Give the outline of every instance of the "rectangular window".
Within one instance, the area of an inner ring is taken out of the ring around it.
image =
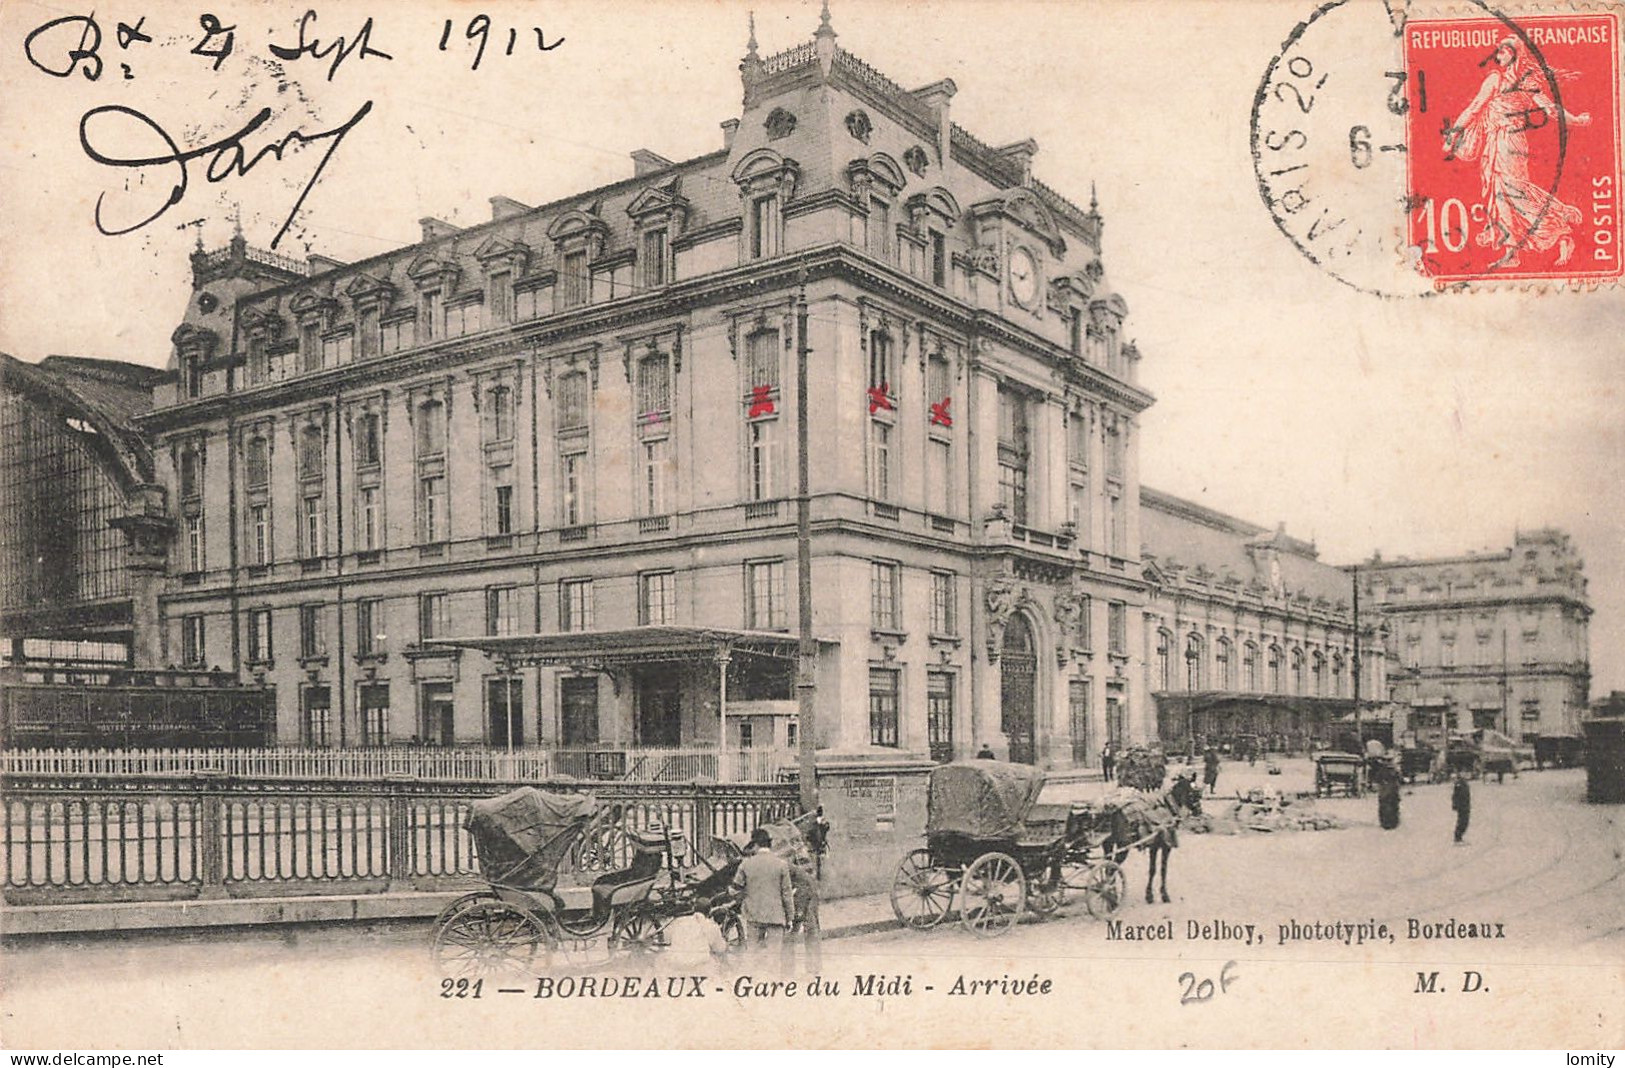
[[[183,665],[189,667],[200,667],[204,665],[206,657],[204,619],[203,615],[190,615],[182,618],[182,655]]]
[[[324,549],[323,497],[319,494],[303,497],[301,504],[301,519],[302,559],[314,559],[322,556]]]
[[[770,391],[776,391],[780,384],[780,345],[778,330],[758,330],[748,336],[746,347],[747,353],[746,384],[747,398],[751,397],[755,391],[764,387]]]
[[[888,258],[890,225],[889,205],[886,201],[871,197],[866,232],[867,247],[876,257],[884,260]]]
[[[1069,350],[1073,356],[1081,358],[1084,354],[1084,345],[1085,333],[1083,309],[1074,307],[1069,310],[1068,318]]]
[[[586,502],[586,475],[587,457],[585,452],[567,453],[561,457],[561,523],[567,527],[579,526],[586,522],[587,511]]]
[[[415,319],[408,317],[383,324],[379,327],[380,335],[380,349],[382,354],[390,354],[410,348],[413,342],[415,327]]]
[[[955,575],[950,572],[932,572],[931,633],[941,635],[957,635],[957,610],[955,586]]]
[[[488,283],[487,300],[490,311],[490,325],[499,325],[512,321],[512,299],[513,293],[510,273],[503,272],[491,275]]]
[[[495,533],[499,536],[513,533],[513,486],[505,484],[499,484],[494,487],[494,513]],[[494,477],[508,478],[509,468],[496,469],[504,473],[498,477],[494,471]]]
[[[330,688],[326,686],[309,686],[304,689],[303,739],[305,746],[319,748],[331,745],[331,701]]]
[[[381,547],[380,501],[381,490],[377,487],[365,487],[359,491],[358,524],[358,548],[362,551],[374,551]]]
[[[772,499],[778,495],[775,474],[775,455],[777,447],[778,423],[775,418],[767,417],[749,423],[749,495],[751,500],[759,501]]]
[[[448,537],[448,521],[445,477],[436,475],[420,479],[419,500],[422,544],[436,544],[446,541]]]
[[[321,623],[321,606],[316,604],[306,604],[299,607],[300,631],[300,656],[305,658],[326,655],[325,637]]]
[[[352,331],[336,335],[327,336],[322,339],[322,365],[328,367],[335,367],[350,361],[353,351],[354,335]]]
[[[897,631],[901,629],[898,610],[899,592],[899,565],[894,562],[871,562],[871,626],[876,629]]]
[[[446,308],[446,337],[454,337],[477,333],[484,329],[484,304],[479,301],[464,301]]]
[[[950,442],[943,440],[930,440],[927,446],[927,507],[933,514],[945,516],[953,512],[952,447]]]
[[[270,539],[269,506],[264,504],[254,504],[249,508],[249,521],[250,563],[256,566],[262,566],[270,563]]]
[[[947,762],[953,758],[954,687],[955,677],[951,672],[931,671],[927,673],[927,731],[930,756],[938,762]]]
[[[1024,461],[1006,460],[1002,458],[999,467],[999,482],[1000,500],[1011,520],[1018,525],[1025,525],[1028,520],[1028,472]]]
[[[896,369],[894,363],[892,337],[886,332],[878,329],[871,332],[869,340],[868,367],[868,389],[878,391],[895,405],[896,399]],[[872,403],[879,399],[876,393],[871,392],[869,399]],[[873,415],[889,409],[878,406]]]
[[[1126,604],[1114,602],[1108,605],[1108,651],[1113,654],[1124,655],[1127,649],[1126,636],[1127,627],[1126,620]]]
[[[510,749],[522,747],[524,743],[523,687],[518,675],[486,679],[486,700],[489,726],[488,745]]]
[[[876,746],[897,747],[899,743],[899,671],[892,669],[871,668],[869,674],[869,706],[870,744]]]
[[[360,358],[367,359],[377,355],[381,339],[378,326],[379,314],[377,307],[369,307],[358,310],[355,336]]]
[[[359,702],[361,713],[361,745],[368,747],[381,747],[390,744],[390,687],[386,684],[369,684],[360,687]]]
[[[564,748],[594,745],[599,741],[598,719],[598,676],[574,676],[560,679],[561,741]]]
[[[566,632],[588,631],[593,628],[593,589],[591,579],[564,580],[560,584],[560,630]]]
[[[666,229],[647,230],[643,235],[640,257],[643,269],[643,284],[647,287],[659,287],[667,283],[667,264]]]
[[[180,453],[178,474],[181,498],[187,500],[197,499],[201,494],[201,461],[198,451],[192,447],[184,447]]]
[[[383,625],[382,602],[376,599],[363,599],[356,602],[356,616],[358,651],[365,656],[384,651],[385,647],[385,636]]]
[[[557,391],[557,431],[562,434],[589,429],[588,377],[583,372],[570,372],[559,377]]]
[[[437,290],[421,294],[416,321],[419,344],[430,341],[437,337],[437,326],[441,312],[440,294]]]
[[[251,489],[259,489],[267,487],[269,482],[269,453],[267,440],[263,437],[252,437],[245,446],[245,473],[247,486]]]
[[[947,285],[947,269],[948,263],[946,237],[942,232],[933,230],[930,235],[931,239],[931,256],[932,284],[940,288]]]
[[[445,636],[450,633],[449,598],[445,592],[421,594],[419,600],[419,612],[420,640],[424,641]]]
[[[870,430],[870,496],[879,501],[891,501],[893,492],[893,472],[892,427],[886,423],[872,420]]]
[[[264,333],[256,333],[247,339],[247,366],[250,384],[262,384],[270,379],[270,363],[266,349]]]
[[[753,199],[750,206],[750,246],[751,258],[761,258],[775,255],[779,252],[777,228],[777,196],[770,195]]]
[[[952,368],[947,359],[940,354],[932,354],[927,363],[927,399],[933,407],[932,414],[928,418],[928,425],[933,433],[945,433],[951,431],[952,417],[951,405],[943,402],[950,401],[953,388]],[[941,415],[935,410],[941,404]]]
[[[667,483],[669,439],[659,438],[642,443],[640,485],[644,515],[651,516],[665,515],[669,509],[667,498]]]
[[[1108,429],[1106,437],[1107,452],[1106,461],[1106,478],[1118,481],[1123,481],[1126,464],[1126,452],[1123,432],[1114,426]]]
[[[1089,729],[1089,716],[1091,703],[1090,680],[1068,680],[1068,707],[1069,731],[1072,753],[1072,761],[1075,766],[1083,766],[1092,763],[1091,733]]]
[[[514,294],[514,321],[518,322],[527,321],[535,318],[542,314],[543,308],[540,288],[527,288],[522,290],[517,290]]]
[[[1090,543],[1089,533],[1090,529],[1090,492],[1085,473],[1074,472],[1074,477],[1069,486],[1069,502],[1068,517],[1073,526],[1080,544],[1087,548]]]
[[[559,304],[560,308],[571,308],[586,303],[589,291],[589,283],[586,251],[567,252],[562,258],[559,270],[558,288]]]
[[[491,636],[505,636],[517,633],[518,627],[517,588],[509,586],[487,588],[486,593],[486,633]]]
[[[639,576],[639,611],[640,623],[644,625],[668,625],[675,622],[675,573],[668,571],[643,574]]]
[[[746,621],[747,630],[781,630],[787,627],[787,605],[785,599],[785,565],[782,560],[749,562],[746,566],[748,617]]]
[[[670,421],[671,409],[671,366],[669,358],[662,354],[644,357],[638,361],[636,379],[636,398],[638,426],[643,434],[664,433]]]
[[[1116,558],[1124,558],[1127,538],[1126,516],[1120,492],[1114,492],[1108,495],[1108,531],[1109,535],[1108,554]]]
[[[253,662],[267,662],[273,659],[272,614],[270,609],[254,609],[247,614],[247,631],[248,661]]]
[[[185,518],[186,530],[188,572],[199,573],[205,570],[205,551],[204,523],[202,515],[192,515]]]
[[[360,467],[377,467],[381,461],[381,445],[380,420],[377,414],[368,412],[358,417],[355,424],[356,463]]]
[[[1087,468],[1089,464],[1089,417],[1083,412],[1071,412],[1067,419],[1067,456],[1069,464],[1077,468]]]
[[[319,323],[309,322],[301,326],[300,337],[301,369],[308,372],[321,369],[323,351],[321,341]]]
[[[998,422],[998,451],[1000,500],[1014,523],[1024,525],[1028,520],[1028,468],[1030,453],[1030,432],[1027,397],[1014,391],[1001,389],[999,393]]]
[[[487,443],[507,442],[513,440],[514,430],[513,391],[503,386],[490,389],[486,395],[484,426]]]

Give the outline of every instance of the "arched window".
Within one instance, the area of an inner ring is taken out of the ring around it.
[[[417,451],[420,458],[445,454],[446,434],[444,404],[435,400],[428,400],[419,406],[417,414]]]
[[[1291,674],[1292,694],[1304,694],[1303,682],[1304,684],[1303,673],[1304,660],[1301,648],[1294,647],[1291,651]]]
[[[1244,644],[1243,655],[1243,691],[1248,692],[1258,692],[1258,646],[1253,642],[1249,641]]]
[[[1159,690],[1165,692],[1172,690],[1171,654],[1172,636],[1167,630],[1158,630],[1156,653],[1157,661],[1157,673],[1156,677]]]
[[[1333,696],[1340,697],[1345,696],[1345,682],[1344,678],[1345,660],[1341,653],[1335,653],[1332,660],[1332,678]]]
[[[1231,643],[1229,639],[1222,636],[1216,640],[1214,657],[1216,677],[1215,682],[1218,689],[1228,691],[1233,688],[1231,653]]]
[[[322,476],[324,443],[324,434],[319,426],[307,426],[301,431],[298,464],[299,478],[304,479],[318,479]]]
[[[246,485],[251,488],[260,488],[266,486],[269,480],[269,465],[268,444],[264,436],[255,436],[248,440],[245,451],[245,463]]]
[[[1283,692],[1282,683],[1282,654],[1279,646],[1272,644],[1269,648],[1267,656],[1268,679],[1270,692]]]
[[[1185,655],[1185,689],[1194,692],[1203,689],[1202,639],[1198,634],[1192,633],[1187,637]]]
[[[1316,650],[1313,654],[1311,663],[1313,696],[1325,696],[1325,670],[1326,666],[1324,654]]]

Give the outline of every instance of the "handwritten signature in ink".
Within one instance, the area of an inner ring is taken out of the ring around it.
[[[96,163],[119,168],[176,167],[175,178],[166,200],[155,210],[130,224],[109,223],[104,212],[106,191],[97,198],[94,216],[98,231],[109,237],[134,232],[154,222],[185,197],[190,184],[189,162],[206,158],[205,175],[208,183],[220,183],[232,177],[244,177],[269,155],[280,162],[288,148],[327,142],[325,151],[270,245],[275,250],[342,141],[373,108],[369,99],[341,126],[313,133],[294,130],[251,153],[244,143],[272,118],[272,109],[263,108],[236,132],[220,140],[184,151],[156,121],[136,110],[122,105],[105,105],[87,110],[80,121],[80,147]],[[111,155],[92,144],[91,125],[96,121],[104,131],[107,123],[115,124],[114,134],[124,141],[132,131],[151,130],[168,149],[167,154],[139,157]]]

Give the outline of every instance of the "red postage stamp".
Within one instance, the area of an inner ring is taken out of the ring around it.
[[[1490,17],[1410,21],[1404,29],[1408,181],[1408,242],[1423,274],[1439,285],[1486,279],[1546,279],[1580,282],[1618,280],[1622,272],[1619,23],[1617,14],[1576,14],[1499,19]]]

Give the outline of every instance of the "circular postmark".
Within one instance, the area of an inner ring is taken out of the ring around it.
[[[1263,74],[1251,112],[1250,143],[1259,193],[1276,226],[1308,260],[1345,285],[1381,297],[1421,296],[1472,279],[1563,276],[1519,274],[1523,249],[1553,250],[1547,261],[1558,258],[1570,208],[1558,199],[1574,116],[1564,109],[1560,81],[1529,31],[1479,0],[1471,0],[1470,19],[1422,20],[1395,4],[1359,4],[1330,0],[1293,28]],[[1516,200],[1494,185],[1495,152],[1529,155],[1536,140],[1545,158],[1523,172]],[[1446,220],[1421,178],[1448,170],[1456,183],[1472,182],[1473,191],[1441,201],[1452,217]],[[1443,42],[1459,46],[1447,66],[1414,50]],[[1476,131],[1488,125],[1500,139],[1492,149]],[[1477,253],[1446,261],[1445,251],[1462,252],[1472,245]],[[1466,26],[1477,30],[1421,31],[1432,26]]]

